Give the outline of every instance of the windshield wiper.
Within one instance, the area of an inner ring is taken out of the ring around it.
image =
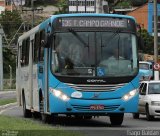
[[[70,28],[69,30],[68,28],[69,32],[71,32],[84,46],[85,44],[85,47],[89,47],[88,43],[87,43],[83,40],[84,39],[80,37],[74,30]]]
[[[120,38],[119,32],[120,34],[120,30],[118,29],[115,31],[114,32],[107,40],[106,38],[106,41],[110,41],[106,44],[109,45],[111,41],[115,38],[115,36],[119,35]],[[105,47],[107,45],[102,45],[100,46]]]

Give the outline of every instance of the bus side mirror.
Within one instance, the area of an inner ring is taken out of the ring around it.
[[[41,40],[41,46],[43,46],[45,48],[50,48],[51,42],[51,36],[47,34],[46,38],[44,39],[46,40]]]

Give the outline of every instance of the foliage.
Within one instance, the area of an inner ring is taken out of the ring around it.
[[[54,4],[58,2],[58,0],[38,0],[34,1],[34,6],[42,5],[45,6],[51,4],[53,5]],[[31,0],[25,0],[25,6],[31,6]]]
[[[120,7],[124,8],[128,8],[132,6],[140,6],[148,2],[148,0],[105,0],[108,1],[109,5],[112,4],[114,6],[116,7],[114,8],[120,8]]]
[[[4,74],[4,78],[9,78],[10,71],[9,64],[12,68],[12,72],[14,78],[15,77],[16,65],[16,56],[12,53],[11,49],[8,48],[4,48],[3,51],[3,64]]]
[[[130,0],[133,7],[134,6],[139,6],[143,5],[143,4],[148,2],[148,0]]]
[[[125,1],[120,1],[116,4],[115,8],[129,8],[131,6],[131,2],[127,0],[123,0]]]
[[[5,10],[7,11],[2,12],[0,20],[0,22],[3,27],[3,29],[7,37],[7,39],[12,39],[14,34],[15,34],[22,22],[22,20],[19,12],[15,10],[11,11],[13,12],[9,11]]]
[[[22,22],[21,17],[18,11],[15,10],[11,12],[6,10],[7,11],[4,11],[1,15],[0,22],[3,28],[5,34],[8,40],[8,43],[10,43],[10,42],[15,34],[16,34],[16,32],[20,26]],[[3,61],[4,67],[3,65],[4,73],[4,78],[8,78],[9,76],[10,71],[9,64],[12,68],[12,71],[15,71],[12,73],[14,78],[15,74],[16,64],[16,58],[14,54],[13,54],[11,49],[9,49],[4,43],[3,54]],[[12,45],[16,45],[17,40],[14,40],[15,43]]]
[[[153,49],[154,45],[154,40],[153,36],[149,35],[149,34],[146,29],[142,29],[141,32],[142,40],[143,38],[144,48],[143,53],[152,54],[153,54],[153,53],[154,47]]]
[[[60,10],[54,13],[55,14],[62,14],[67,13],[67,7],[68,9],[67,2],[66,0],[59,0],[57,4],[56,3],[56,7]]]
[[[41,122],[37,121],[32,121],[34,120],[20,118],[12,117],[1,115],[0,116],[0,135],[8,135],[25,136],[79,136],[83,135],[78,132],[70,131],[66,130],[62,130],[58,127],[54,127],[50,125],[46,124],[42,124]]]

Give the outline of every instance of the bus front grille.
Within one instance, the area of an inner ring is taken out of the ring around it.
[[[84,111],[82,112],[89,111],[105,111],[105,112],[109,111],[113,111],[119,108],[120,105],[112,105],[104,106],[104,109],[100,110],[94,110],[90,109],[90,105],[86,106],[82,105],[72,105],[73,108],[78,111]]]
[[[76,84],[65,83],[65,84],[74,89],[78,91],[113,91],[119,89],[124,86],[126,85],[126,83],[118,84],[103,85],[90,85]]]

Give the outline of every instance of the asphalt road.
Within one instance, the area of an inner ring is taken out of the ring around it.
[[[93,118],[90,120],[85,120],[75,119],[74,117],[70,117],[72,118],[62,116],[55,119],[53,124],[52,122],[50,125],[54,127],[58,127],[57,126],[65,130],[76,131],[77,131],[85,135],[86,136],[160,136],[160,117],[159,117],[152,121],[147,121],[145,117],[145,115],[141,115],[140,118],[141,119],[133,119],[131,114],[125,114],[124,121],[121,127],[114,127],[110,125],[110,121],[108,117],[97,117]],[[23,118],[22,108],[15,106],[14,107],[7,109],[6,110],[2,112],[2,114],[16,117]],[[41,120],[37,119],[31,119],[38,122]]]
[[[9,99],[16,98],[16,91],[0,91],[0,99]]]

